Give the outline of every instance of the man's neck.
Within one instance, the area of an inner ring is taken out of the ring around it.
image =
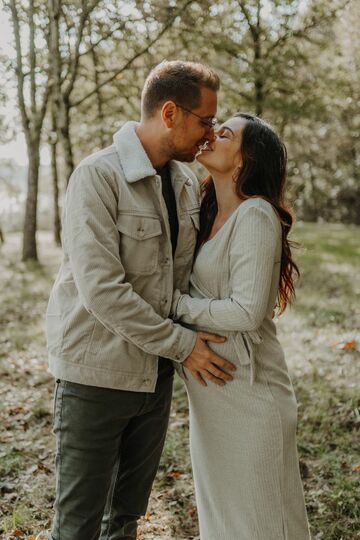
[[[136,129],[136,133],[140,140],[152,164],[155,169],[160,169],[164,167],[169,161],[169,157],[164,150],[164,146],[160,137],[158,131],[155,127],[151,122],[141,123]]]

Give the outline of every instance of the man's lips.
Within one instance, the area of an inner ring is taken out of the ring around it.
[[[209,141],[205,141],[205,143],[197,145],[198,151],[196,155],[196,157],[200,155],[202,153],[206,151],[212,151],[212,149],[210,146],[210,145]]]

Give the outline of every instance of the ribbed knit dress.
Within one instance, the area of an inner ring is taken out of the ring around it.
[[[207,387],[202,387],[185,367],[184,371],[190,407],[190,446],[200,527],[200,540],[310,540],[299,468],[296,441],[297,405],[281,346],[276,336],[276,329],[272,317],[279,284],[281,249],[281,227],[277,216],[269,203],[259,198],[243,201],[212,239],[203,244],[196,257],[191,278],[190,295],[174,294],[173,310],[177,319],[193,328],[226,336],[228,340],[223,344],[209,344],[218,354],[238,365],[234,380],[221,387],[207,380]]]

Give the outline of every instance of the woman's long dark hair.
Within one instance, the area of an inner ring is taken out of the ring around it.
[[[277,300],[279,312],[283,313],[287,305],[295,299],[294,276],[300,277],[299,269],[292,257],[291,248],[293,244],[288,238],[294,220],[292,211],[285,201],[285,192],[287,169],[287,153],[286,148],[270,125],[261,119],[251,114],[243,113],[237,113],[233,117],[242,117],[246,122],[242,134],[241,151],[242,165],[234,179],[237,195],[244,200],[256,197],[261,197],[272,205],[279,218],[282,229],[282,247],[279,290]],[[202,200],[200,214],[200,232],[198,242],[198,246],[208,239],[218,210],[214,183],[212,177],[210,176],[202,182]]]

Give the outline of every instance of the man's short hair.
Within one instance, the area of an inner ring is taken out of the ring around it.
[[[216,92],[219,90],[220,83],[218,75],[208,67],[200,63],[185,61],[163,61],[152,69],[146,80],[142,93],[142,113],[145,118],[150,118],[167,100],[171,100],[179,105],[189,109],[193,109],[199,107],[201,100],[201,88],[205,87]]]

